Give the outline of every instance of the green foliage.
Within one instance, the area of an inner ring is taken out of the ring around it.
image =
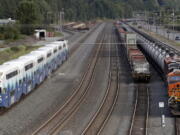
[[[26,24],[26,27],[22,28],[22,32],[28,34],[32,34],[34,27],[37,27],[37,24],[47,24],[47,25],[54,22],[57,22],[59,18],[59,13],[63,8],[65,12],[65,18],[68,20],[87,20],[97,18],[110,18],[129,17],[131,16],[133,11],[147,10],[151,11],[155,10],[159,8],[159,6],[179,9],[180,8],[180,4],[179,0],[123,0],[0,0],[0,18],[14,18],[20,20],[21,25],[22,24]],[[24,31],[24,28],[26,28],[26,31]]]
[[[40,47],[41,46],[14,46],[16,47],[11,47],[6,49],[2,51],[1,50],[0,57],[0,64],[1,64],[7,61],[18,58],[18,57],[26,54]],[[10,54],[12,55],[9,55]]]
[[[2,26],[0,27],[0,31],[1,35],[0,33],[0,39],[3,40],[15,40],[19,39],[20,31],[19,33],[19,28],[17,24],[13,24],[15,25],[10,25]]]
[[[17,40],[18,39],[20,34],[19,31],[18,27],[15,27],[18,25],[12,25],[7,27],[6,27],[4,35],[4,39],[6,40],[9,39]]]
[[[38,23],[40,19],[39,17],[39,13],[36,6],[35,2],[32,0],[24,0],[20,2],[17,10],[17,18],[20,22],[21,26],[21,32],[24,34],[30,35],[31,34],[34,32],[34,28],[35,24],[37,24]]]

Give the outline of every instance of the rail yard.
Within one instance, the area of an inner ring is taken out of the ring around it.
[[[180,50],[145,33],[127,21],[114,21],[105,22],[79,23],[76,24],[72,23],[67,24],[65,28],[69,36],[67,38],[56,41],[50,42],[31,52],[14,60],[3,63],[0,67],[1,112],[0,115],[0,135],[97,135],[180,135],[180,96],[179,92],[180,86]]]

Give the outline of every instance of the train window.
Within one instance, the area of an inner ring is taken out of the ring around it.
[[[51,56],[51,53],[48,53],[47,56],[47,58]]]
[[[64,48],[67,46],[64,44],[63,47]]]
[[[43,57],[42,56],[39,60],[38,58],[38,63],[41,63],[43,61]]]
[[[19,80],[19,84],[23,83],[22,82],[22,80]]]
[[[54,52],[55,54],[57,51],[57,49],[55,49]]]
[[[17,75],[18,73],[17,69],[16,71],[14,71],[6,75],[6,78],[7,80]]]
[[[10,92],[10,96],[14,96],[15,92],[15,90],[13,90]]]
[[[63,48],[60,46],[59,49],[60,50]]]
[[[25,71],[27,71],[33,67],[33,63],[30,64],[25,66]]]

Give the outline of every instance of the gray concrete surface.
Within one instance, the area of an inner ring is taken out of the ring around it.
[[[129,127],[130,129],[131,120],[133,112],[134,104],[134,91],[135,93],[134,84],[131,76],[131,72],[127,58],[127,57],[124,53],[124,51],[120,44],[119,46],[118,44],[118,49],[120,57],[119,64],[120,62],[119,69],[120,75],[119,83],[120,86],[118,99],[116,105],[112,114],[102,133],[102,135],[128,135]]]
[[[166,88],[164,83],[162,80],[162,79],[157,71],[156,71],[152,66],[151,71],[152,76],[149,84],[150,100],[150,113],[148,129],[148,135],[173,135],[175,134],[174,123],[174,118],[170,113],[168,106],[168,101],[167,88]],[[166,115],[165,116],[165,126],[164,128],[162,127],[161,118],[162,114]],[[164,102],[165,106],[164,108],[160,109],[159,106],[159,102]]]
[[[23,134],[21,135],[29,134],[38,127],[52,115],[57,109],[61,107],[61,106],[72,93],[73,91],[73,87],[75,87],[78,83],[87,66],[88,57],[89,57],[91,50],[93,46],[80,46],[68,61],[61,66],[58,70],[49,77],[40,87],[35,90],[29,95],[22,100],[18,104],[14,106],[7,112],[2,115],[0,115],[0,135],[18,135]],[[94,32],[96,33],[100,32],[101,28],[102,30],[102,25]],[[92,35],[91,39],[95,40],[96,36]],[[74,41],[69,44],[73,45]]]
[[[83,130],[87,125],[88,123],[92,118],[95,113],[99,107],[105,94],[108,82],[109,67],[110,67],[109,55],[110,46],[108,45],[104,45],[104,47],[100,54],[100,58],[98,61],[98,63],[95,69],[95,74],[94,79],[86,96],[85,99],[81,105],[78,109],[78,110],[61,130],[59,133],[59,135],[64,135],[64,133],[72,133],[72,135],[77,135],[81,134]],[[106,36],[105,36],[107,41],[109,41],[111,34],[109,33],[108,35],[108,32]],[[112,27],[112,25],[108,25],[106,26],[107,30],[111,31]],[[90,42],[94,41],[90,39],[89,42],[92,41]]]

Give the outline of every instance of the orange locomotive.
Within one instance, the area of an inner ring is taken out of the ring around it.
[[[170,48],[160,45],[157,43],[148,42],[148,44],[146,39],[140,38],[142,39],[138,40],[139,45],[153,61],[153,62],[157,64],[154,64],[160,68],[163,75],[167,84],[169,100],[168,101],[169,107],[172,108],[172,112],[174,115],[178,114],[174,112],[180,112],[180,59],[179,54],[170,50]]]
[[[174,110],[179,110],[180,108],[180,62],[179,64],[180,60],[180,57],[176,56],[171,57],[165,58],[165,71],[167,74],[167,80],[168,90],[169,100],[168,102],[170,107],[174,109],[173,113],[174,112],[176,111]]]
[[[162,43],[146,34],[146,33],[140,31],[136,29],[131,27],[131,28],[139,34],[138,37],[137,41],[138,45],[149,57],[153,62],[155,66],[157,66],[160,70],[166,82],[167,86],[169,99],[168,100],[168,104],[171,109],[172,113],[175,115],[180,115],[180,55],[179,51],[176,50],[163,43]]]

